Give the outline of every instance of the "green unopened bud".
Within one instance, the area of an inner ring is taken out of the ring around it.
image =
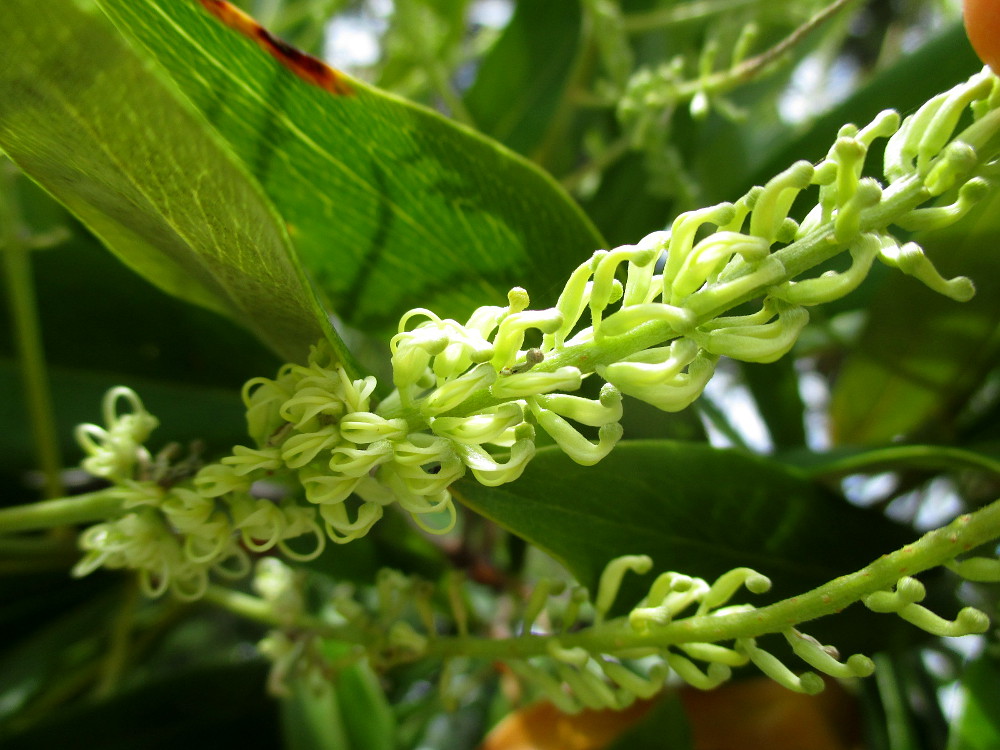
[[[881,249],[882,242],[876,235],[865,234],[849,249],[852,260],[851,266],[845,271],[840,273],[829,271],[818,277],[786,283],[770,290],[771,296],[791,304],[806,306],[827,303],[841,298],[857,288],[866,277],[875,258]]]
[[[965,109],[973,102],[988,96],[994,85],[994,78],[989,71],[985,70],[976,76],[946,92],[939,105],[931,110],[929,119],[918,126],[920,135],[916,145],[919,169],[923,172],[932,159],[947,145]]]
[[[888,109],[881,112],[866,126],[858,132],[855,138],[869,147],[876,139],[883,138],[889,138],[897,132],[901,123],[901,119],[899,113],[894,110]]]
[[[950,225],[965,216],[972,207],[990,192],[990,185],[986,180],[979,178],[974,178],[960,187],[957,201],[947,205],[920,209],[916,209],[895,220],[895,224],[908,231],[928,231],[942,228]]]
[[[910,604],[922,601],[926,595],[926,589],[920,581],[911,577],[903,577],[898,582],[894,591],[880,591],[863,598],[864,605],[873,611],[881,613],[888,613],[897,612]]]
[[[625,383],[630,387],[647,387],[671,381],[698,356],[700,349],[697,343],[690,339],[682,338],[674,340],[668,347],[657,347],[637,353],[605,367],[597,367],[597,373],[613,384]]]
[[[735,205],[728,203],[723,203],[711,207],[683,213],[674,220],[670,232],[670,243],[662,278],[663,289],[661,297],[664,302],[675,305],[679,303],[673,293],[674,282],[693,247],[696,236],[701,227],[707,223],[711,223],[722,226],[733,220],[736,212]]]
[[[945,280],[924,253],[921,247],[915,243],[910,242],[900,246],[893,244],[883,244],[879,252],[880,259],[889,266],[895,267],[919,280],[934,291],[957,301],[967,301],[975,295],[974,284],[966,277],[960,276]]]
[[[693,330],[695,322],[694,315],[687,309],[666,304],[654,302],[634,305],[622,308],[605,319],[602,324],[603,335],[610,337],[622,335],[631,332],[636,326],[653,321],[665,321],[677,332],[682,334]]]
[[[619,421],[623,414],[621,392],[610,383],[606,383],[602,388],[599,400],[593,400],[565,394],[540,395],[533,397],[533,401],[541,408],[571,419],[582,424],[597,427]]]
[[[625,245],[602,255],[596,265],[590,290],[590,299],[589,303],[595,335],[601,332],[600,325],[604,308],[623,297],[624,291],[618,287],[615,275],[620,264],[627,262],[642,266],[646,266],[652,263],[657,253],[653,249],[637,246]]]
[[[487,387],[497,379],[497,372],[488,364],[480,364],[479,366],[460,376],[441,385],[425,398],[420,404],[421,413],[428,417],[447,412],[457,407],[475,392]]]
[[[710,663],[706,672],[702,672],[691,660],[673,652],[668,652],[665,657],[668,664],[680,678],[695,688],[702,690],[713,690],[731,677],[731,670],[727,665],[716,663]]]
[[[356,444],[372,443],[381,440],[398,440],[406,437],[408,430],[408,425],[405,419],[398,418],[386,419],[370,412],[354,412],[344,416],[339,424],[340,435],[346,440]]]
[[[594,465],[607,456],[623,435],[623,429],[619,423],[604,424],[599,428],[597,444],[585,437],[569,422],[557,414],[542,408],[535,403],[529,403],[531,409],[540,427],[553,438],[560,448],[576,463],[587,466]]]
[[[948,144],[935,161],[925,178],[924,184],[929,193],[934,196],[940,195],[949,190],[959,181],[965,178],[979,163],[978,157],[974,148],[968,144],[957,141]]]
[[[699,315],[714,309],[731,307],[734,303],[751,294],[758,295],[761,291],[784,279],[786,272],[784,265],[776,256],[771,255],[756,264],[752,271],[731,279],[726,268],[720,276],[720,280],[693,294],[686,302],[686,307],[693,315]]]
[[[466,417],[445,417],[431,418],[430,427],[435,434],[463,443],[479,444],[493,442],[509,429],[524,420],[523,408],[517,403],[510,402],[501,405],[490,411]]]
[[[678,648],[694,659],[711,664],[720,664],[729,667],[738,667],[746,665],[749,661],[749,657],[740,651],[710,643],[688,643],[686,644],[678,644]]]
[[[868,657],[861,654],[855,654],[848,658],[846,662],[841,662],[836,658],[834,650],[829,647],[824,647],[813,638],[793,628],[784,632],[785,637],[796,655],[812,667],[833,677],[844,679],[855,677],[866,677],[871,675],[875,668],[874,662]]]
[[[855,240],[860,234],[861,218],[861,212],[878,204],[882,196],[882,188],[875,179],[865,178],[858,182],[857,189],[847,202],[841,203],[834,220],[834,239],[841,244],[847,244]]]
[[[645,677],[634,672],[627,667],[617,662],[602,659],[597,662],[604,673],[610,680],[629,693],[643,700],[648,700],[657,694],[662,688],[669,671],[662,662],[652,665]]]
[[[986,633],[990,626],[990,618],[984,612],[972,607],[966,607],[960,610],[955,620],[950,621],[937,615],[919,604],[911,604],[904,607],[897,612],[898,616],[932,635],[940,637],[959,637],[967,635]]]
[[[737,648],[749,656],[750,660],[766,675],[781,685],[792,691],[812,695],[819,694],[824,688],[824,682],[819,676],[809,671],[799,676],[792,671],[774,655],[758,647],[753,639],[746,638],[736,640]]]
[[[961,561],[955,560],[946,564],[948,568],[960,576],[968,580],[978,582],[1000,582],[1000,560],[995,558],[973,557]]]
[[[625,572],[632,571],[642,575],[651,570],[653,562],[649,556],[643,555],[625,555],[613,559],[609,561],[602,572],[598,585],[594,606],[599,622],[609,612],[618,594]]]
[[[535,449],[533,437],[525,437],[517,440],[511,448],[508,459],[504,461],[498,459],[479,446],[464,445],[456,443],[454,448],[464,464],[471,470],[478,481],[486,486],[498,486],[516,480],[534,455]]]
[[[808,311],[802,307],[788,307],[778,310],[777,319],[769,323],[753,325],[733,325],[702,332],[696,332],[692,337],[707,351],[713,354],[727,356],[741,361],[765,363],[774,361],[789,352],[809,319]],[[718,325],[719,318],[711,324]]]
[[[750,217],[749,233],[763,238],[772,243],[777,237],[780,228],[788,214],[795,199],[800,192],[810,185],[814,172],[814,166],[805,160],[796,163],[769,181],[758,198]]]
[[[552,372],[538,372],[532,371],[504,376],[499,378],[490,388],[490,394],[499,399],[509,399],[524,398],[535,395],[557,391],[565,391],[578,390],[582,383],[582,373],[578,368],[571,366],[563,366]]]
[[[642,385],[631,382],[629,373],[617,372],[614,377],[604,376],[625,394],[642,400],[664,411],[670,412],[679,411],[685,408],[698,398],[713,375],[717,358],[702,352],[689,364],[686,372],[682,372],[670,379],[653,385]]]
[[[491,361],[496,370],[512,367],[516,361],[520,348],[524,341],[526,331],[533,328],[549,335],[559,330],[563,322],[562,314],[556,308],[538,311],[525,311],[512,314],[500,322],[498,330],[493,342],[494,348],[494,355]]]
[[[612,689],[597,675],[585,669],[580,669],[561,662],[556,662],[555,667],[556,671],[574,694],[588,709],[597,710],[612,708],[619,708],[619,700]]]
[[[709,612],[728,602],[736,592],[742,586],[752,593],[761,594],[770,590],[771,582],[769,578],[748,567],[741,567],[729,571],[720,576],[710,587],[700,603],[697,614],[701,615]]]
[[[770,244],[766,238],[729,231],[719,231],[710,235],[694,246],[677,275],[673,285],[673,293],[679,299],[686,297],[700,288],[708,281],[713,280],[715,275],[733,256],[738,255],[750,262],[760,260],[768,255]]]

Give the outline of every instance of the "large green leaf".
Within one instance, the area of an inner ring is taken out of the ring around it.
[[[146,48],[260,181],[288,224],[301,258],[343,320],[362,329],[392,330],[399,315],[410,307],[427,307],[447,316],[465,316],[474,306],[503,300],[509,287],[523,284],[540,302],[553,301],[565,275],[602,242],[583,214],[547,175],[497,144],[434,113],[323,68],[322,87],[299,76],[304,69],[287,56],[270,56],[254,41],[222,23],[191,0],[99,0],[116,24]],[[228,19],[245,32],[266,40],[242,20]]]
[[[773,578],[773,596],[795,595],[866,564],[879,555],[912,540],[912,534],[879,515],[846,504],[795,469],[761,457],[700,444],[663,441],[627,441],[594,468],[579,467],[554,448],[541,449],[518,482],[492,489],[464,480],[458,485],[459,496],[468,506],[543,549],[565,565],[584,585],[593,586],[607,561],[623,554],[647,554],[653,558],[656,572],[673,570],[710,579],[734,567],[749,566]]]
[[[577,0],[546,0],[546,2],[522,2],[517,4],[514,15],[480,66],[475,81],[466,94],[465,100],[470,113],[481,130],[521,153],[530,154],[536,147],[551,148],[557,144],[539,144],[549,127],[568,86],[573,63],[579,52],[582,17],[581,3]]]
[[[909,277],[894,273],[881,288],[870,309],[870,320],[857,348],[845,362],[833,392],[831,414],[834,435],[840,443],[884,443],[901,434],[924,434],[935,439],[954,432],[956,418],[972,394],[980,387],[986,374],[996,366],[1000,352],[1000,261],[995,251],[1000,237],[1000,192],[963,220],[949,228],[923,237],[921,243],[945,275],[963,274],[972,278],[978,290],[974,299],[961,304],[933,292]]]
[[[333,337],[295,261],[284,226],[254,180],[193,110],[119,37],[106,19],[71,0],[54,0],[41,6],[26,0],[7,0],[4,4],[5,40],[0,49],[0,146],[26,172],[60,200],[126,262],[169,292],[237,318],[287,359],[303,359],[308,345],[326,334]]]

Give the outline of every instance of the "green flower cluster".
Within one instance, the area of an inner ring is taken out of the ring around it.
[[[145,460],[139,446],[152,427],[134,396],[135,414],[118,417],[106,403],[106,429],[85,425],[79,434],[90,455],[84,467],[117,483],[131,514],[85,532],[82,573],[101,565],[141,569],[149,591],[159,592],[168,585],[189,598],[203,589],[207,569],[243,555],[237,537],[252,551],[286,547],[286,539],[312,533],[320,549],[326,536],[340,544],[367,534],[389,505],[397,503],[425,530],[444,534],[456,521],[450,486],[469,472],[481,483],[492,487],[516,480],[534,455],[536,431],[541,428],[573,461],[590,466],[607,455],[621,437],[622,393],[669,411],[684,409],[702,393],[722,355],[749,362],[771,362],[789,352],[809,319],[807,307],[838,299],[859,286],[876,258],[909,274],[946,296],[965,301],[975,292],[968,278],[943,279],[915,242],[900,243],[889,228],[926,229],[952,224],[989,191],[987,175],[996,169],[994,137],[1000,129],[1000,81],[987,70],[930,101],[902,123],[895,112],[885,111],[866,127],[844,126],[826,158],[816,165],[801,161],[736,201],[681,214],[667,230],[653,233],[636,244],[598,251],[571,274],[554,307],[531,311],[527,292],[515,287],[504,306],[480,306],[464,324],[419,308],[404,315],[391,345],[394,392],[373,408],[374,377],[352,379],[323,346],[314,349],[306,365],[285,364],[274,379],[252,379],[242,392],[254,447],[240,446],[180,486],[135,479]],[[307,504],[254,496],[253,483],[275,477],[301,487]],[[862,174],[869,148],[885,137],[885,186]],[[818,194],[814,206],[799,223],[789,215],[797,198],[810,187]],[[851,256],[849,268],[806,278],[802,276],[845,251]],[[575,395],[587,376],[605,380],[596,399]],[[926,208],[920,206],[938,195],[952,202]],[[757,308],[735,316],[731,311],[748,302]],[[954,135],[964,114],[972,123]]]
[[[213,464],[196,471],[192,465],[169,465],[165,454],[154,460],[143,444],[158,423],[131,389],[117,386],[106,394],[103,405],[104,428],[90,423],[78,426],[77,439],[87,455],[82,464],[87,471],[114,484],[106,493],[121,499],[122,515],[84,530],[78,541],[85,554],[72,571],[80,577],[100,567],[134,569],[147,596],[159,596],[168,590],[182,600],[200,599],[208,586],[210,573],[238,579],[250,572],[249,552],[263,552],[277,546],[289,559],[308,559],[321,553],[326,539],[315,519],[315,511],[287,499],[273,500],[251,494],[252,472],[222,464]],[[311,552],[303,554],[287,546],[287,541],[304,535],[316,541]],[[119,414],[119,401],[124,401],[132,410]]]
[[[563,581],[542,579],[521,603],[506,639],[471,635],[474,618],[467,608],[458,575],[447,579],[444,593],[421,580],[387,569],[379,571],[373,597],[362,605],[347,588],[331,594],[328,609],[349,633],[360,634],[365,646],[353,658],[365,657],[376,670],[435,655],[447,659],[463,654],[504,662],[516,676],[567,714],[585,709],[625,709],[637,699],[650,699],[672,680],[710,691],[731,677],[734,669],[750,665],[789,690],[813,695],[825,689],[824,675],[838,679],[866,677],[874,673],[874,661],[861,653],[842,659],[834,647],[824,645],[797,628],[798,619],[749,605],[729,603],[743,589],[754,595],[769,591],[771,580],[750,568],[734,568],[712,582],[670,571],[654,577],[644,597],[625,615],[608,619],[626,573],[648,574],[653,560],[641,554],[614,558],[603,570],[594,595],[580,585],[566,590]],[[318,633],[294,624],[304,612],[302,582],[277,560],[264,560],[258,567],[255,584],[277,620],[286,620],[288,631],[275,630],[264,640],[265,651],[274,663],[274,684],[279,690],[288,673],[327,674],[331,666],[316,658],[312,644]],[[953,637],[986,632],[990,619],[981,611],[967,606],[950,622],[916,603],[924,597],[924,586],[912,577],[901,577],[894,587],[860,597],[875,612],[894,613],[934,636]],[[997,559],[974,558],[954,564],[985,580],[1000,580]],[[761,635],[780,636],[789,651],[811,671],[799,672],[760,643]],[[445,599],[450,605],[455,636],[440,635],[442,624],[433,601]],[[447,663],[441,674],[441,695],[446,702],[454,692],[449,684],[453,671]],[[755,635],[747,635],[743,624],[750,619],[757,625]],[[711,636],[691,638],[691,631]]]

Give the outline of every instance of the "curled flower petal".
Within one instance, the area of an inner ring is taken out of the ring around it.
[[[327,534],[331,540],[338,544],[344,544],[366,535],[383,514],[383,506],[373,503],[365,502],[358,509],[355,521],[348,519],[347,510],[343,504],[327,505],[320,505],[320,515],[326,523]]]
[[[516,441],[510,450],[507,460],[503,461],[498,459],[479,446],[455,444],[455,450],[465,465],[472,471],[478,482],[487,486],[497,486],[516,480],[522,473],[527,464],[534,455],[535,447],[533,438],[523,438]]]
[[[312,432],[295,434],[285,440],[281,447],[281,458],[285,465],[293,469],[301,468],[316,459],[322,452],[330,450],[340,442],[341,435],[340,431],[336,425],[331,425],[325,428]]]
[[[388,440],[379,440],[368,444],[366,448],[362,449],[346,445],[338,445],[331,452],[331,456],[328,467],[335,475],[347,477],[360,477],[370,473],[378,466],[392,459],[394,454],[393,443]]]
[[[274,471],[282,467],[281,452],[278,448],[253,449],[245,446],[234,446],[232,455],[222,458],[221,463],[232,466],[236,474],[243,476],[258,472]]]

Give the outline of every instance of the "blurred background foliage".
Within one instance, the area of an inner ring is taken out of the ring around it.
[[[736,197],[797,159],[820,159],[844,122],[864,123],[885,107],[906,112],[979,68],[961,29],[958,4],[947,0],[850,1],[774,59],[762,58],[830,3],[812,0],[246,0],[239,4],[279,36],[363,80],[429,107],[506,145],[546,170],[574,197],[609,246],[636,241],[686,210]],[[1000,746],[1000,729],[989,708],[1000,687],[995,635],[965,639],[959,650],[934,642],[887,649],[879,658],[878,677],[813,703],[750,679],[707,697],[678,692],[628,715],[559,718],[522,705],[507,676],[484,665],[462,665],[466,689],[459,710],[446,711],[436,690],[437,666],[420,664],[379,676],[357,663],[317,692],[300,685],[278,701],[264,695],[267,667],[254,648],[261,629],[207,605],[141,601],[133,580],[106,573],[73,582],[66,575],[77,553],[69,530],[26,542],[0,541],[0,740],[5,748],[114,747],[475,748],[502,750],[530,736],[535,747],[782,748],[807,735],[815,748],[984,748]],[[626,438],[670,438],[767,454],[830,492],[922,530],[998,497],[997,479],[939,463],[899,461],[876,448],[918,442],[1000,456],[999,255],[1000,212],[995,199],[949,230],[923,240],[943,273],[972,276],[980,293],[960,307],[898,274],[874,273],[856,293],[817,312],[794,357],[769,365],[730,366],[692,409],[666,416],[635,401],[626,404]],[[279,361],[264,345],[229,320],[172,298],[126,269],[52,199],[25,179],[13,177],[5,200],[16,203],[27,231],[35,236],[62,227],[66,237],[33,255],[33,272],[64,465],[76,464],[72,425],[95,418],[102,391],[116,382],[134,387],[162,422],[157,440],[203,441],[212,456],[245,439],[238,389],[247,378],[273,373]],[[330,551],[308,567],[320,592],[345,579],[363,587],[384,564],[436,580],[457,565],[487,583],[471,594],[485,622],[497,606],[496,580],[513,590],[555,565],[488,523],[469,517],[458,535],[431,542],[394,517],[363,541]],[[7,506],[38,496],[28,417],[22,408],[13,335],[0,337],[0,499]],[[386,341],[351,331],[347,343],[369,365],[382,358]],[[996,590],[966,586],[962,598],[996,613]],[[69,471],[63,477],[71,492],[89,489],[88,478]],[[0,330],[12,330],[6,303],[0,310]]]

